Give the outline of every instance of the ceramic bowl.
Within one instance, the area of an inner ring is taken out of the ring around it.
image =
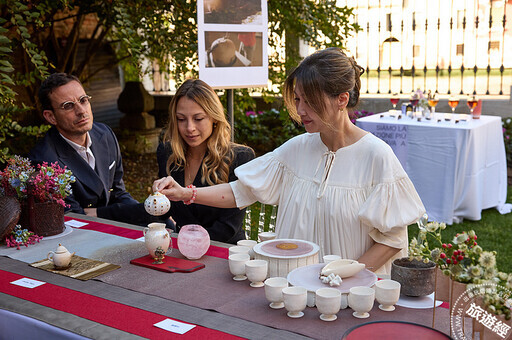
[[[250,260],[250,258],[248,254],[243,253],[241,254],[233,254],[228,257],[228,263],[230,271],[233,275],[234,275],[233,280],[238,281],[242,281],[247,279],[247,278],[245,274],[245,266],[246,262]]]
[[[395,311],[395,305],[398,301],[400,296],[400,292],[401,286],[399,282],[391,280],[380,280],[375,283],[375,297],[379,304],[379,308],[384,311]]]
[[[374,303],[375,295],[375,290],[369,287],[360,286],[356,286],[351,288],[349,292],[348,299],[348,303],[350,308],[354,309],[353,316],[357,318],[369,318],[369,312],[372,308]]]
[[[251,259],[254,259],[254,253],[253,248],[257,243],[257,241],[253,240],[240,240],[237,242],[237,246],[244,246],[249,248],[249,254],[251,257]]]
[[[274,309],[279,309],[284,307],[283,297],[282,290],[288,286],[288,282],[286,278],[280,277],[273,277],[265,280],[264,285],[265,283],[265,295],[267,300],[271,302],[269,306]]]
[[[291,318],[299,318],[304,315],[303,311],[306,307],[307,301],[307,289],[303,287],[299,286],[295,286],[291,287],[287,287],[282,290],[283,298],[285,307],[288,312],[287,315]]]
[[[236,245],[238,246],[231,246],[228,251],[229,253],[229,255],[240,253],[244,253],[249,254],[250,250],[251,250],[249,247],[245,246],[240,246]]]
[[[334,288],[321,288],[315,291],[315,300],[316,306],[318,310],[321,314],[320,319],[324,321],[333,321],[337,319],[337,315],[335,315],[339,312],[341,305],[341,291]]]
[[[264,260],[250,260],[245,263],[245,269],[247,278],[251,281],[250,286],[256,288],[265,286],[263,282],[267,277],[268,269],[268,262]]]
[[[275,239],[277,235],[273,232],[262,232],[258,234],[259,240],[262,242]]]

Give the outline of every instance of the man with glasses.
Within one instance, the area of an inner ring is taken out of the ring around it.
[[[65,166],[73,172],[77,182],[72,184],[72,195],[66,198],[66,203],[70,205],[69,210],[79,213],[84,213],[88,215],[142,225],[146,224],[150,219],[142,204],[137,202],[126,190],[123,180],[123,171],[122,160],[118,141],[112,130],[106,125],[99,123],[94,123],[90,102],[91,98],[85,91],[81,83],[77,77],[63,73],[57,73],[51,75],[43,82],[39,91],[39,97],[43,111],[43,116],[52,126],[42,141],[40,141],[30,153],[29,158],[35,163],[47,162],[52,163],[57,161],[61,166]]]

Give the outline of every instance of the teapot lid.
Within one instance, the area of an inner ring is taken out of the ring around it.
[[[69,252],[66,247],[62,246],[59,242],[59,245],[56,250],[55,253],[64,253]]]

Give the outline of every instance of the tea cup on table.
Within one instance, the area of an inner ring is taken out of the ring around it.
[[[375,297],[379,304],[379,308],[384,311],[394,311],[395,309],[394,305],[398,302],[400,295],[401,284],[396,281],[387,279],[375,282]]]
[[[337,255],[330,254],[328,255],[324,255],[323,257],[323,261],[326,265],[327,264],[336,260],[342,259],[341,258],[341,256]]]
[[[258,235],[259,239],[261,242],[271,240],[276,239],[277,235],[276,233],[272,232],[260,232]]]
[[[257,243],[257,241],[253,240],[240,240],[237,242],[237,246],[242,246],[249,247],[249,254],[252,260],[253,259],[254,259],[255,254],[253,250],[253,248]]]
[[[369,312],[372,308],[374,303],[375,297],[375,290],[369,287],[357,286],[350,288],[348,298],[348,303],[350,308],[354,309],[353,316],[357,318],[369,318]]]
[[[265,295],[267,300],[271,302],[269,306],[274,309],[279,309],[284,307],[283,297],[282,290],[288,286],[288,280],[283,277],[273,277],[267,279],[264,281],[265,287]]]
[[[256,288],[263,287],[264,285],[263,281],[267,278],[268,268],[268,262],[265,260],[250,260],[245,263],[245,269],[247,278],[251,281],[250,286]]]
[[[250,258],[249,254],[245,253],[237,253],[239,254],[235,254],[229,255],[228,259],[228,263],[230,271],[233,275],[234,275],[233,280],[238,281],[242,281],[247,279],[247,276],[245,274],[245,266],[246,262],[250,260]]]
[[[316,290],[315,295],[315,300],[316,306],[318,310],[321,314],[320,319],[324,321],[333,321],[337,319],[337,315],[335,315],[339,312],[341,305],[341,291],[337,289],[333,288],[321,288]]]
[[[282,290],[283,298],[285,307],[288,312],[287,315],[291,318],[299,318],[304,315],[303,311],[306,307],[307,303],[307,289],[303,287],[299,286],[295,286],[291,287],[287,287]]]
[[[238,246],[231,246],[229,249],[229,255],[231,255],[241,253],[249,254],[250,250],[250,248],[245,246],[240,246],[236,245]]]

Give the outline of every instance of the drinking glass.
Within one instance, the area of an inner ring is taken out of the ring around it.
[[[448,100],[448,103],[452,110],[452,114],[454,113],[455,109],[458,106],[459,102],[459,98],[456,96],[450,96]]]
[[[391,102],[393,106],[393,110],[396,110],[396,107],[400,99],[398,93],[394,93],[390,99]]]
[[[414,118],[414,113],[416,110],[417,105],[419,101],[419,97],[418,93],[414,92],[412,92],[410,97],[410,101],[413,107],[413,116]]]
[[[478,100],[476,96],[477,95],[468,95],[468,97],[467,104],[470,110],[472,118],[475,119],[479,119],[480,117],[480,113],[475,113],[473,112],[476,107],[478,104]]]
[[[430,107],[432,116],[433,116],[435,112],[435,108],[439,101],[439,98],[437,93],[430,93],[430,91],[429,90],[428,99],[428,103]]]

